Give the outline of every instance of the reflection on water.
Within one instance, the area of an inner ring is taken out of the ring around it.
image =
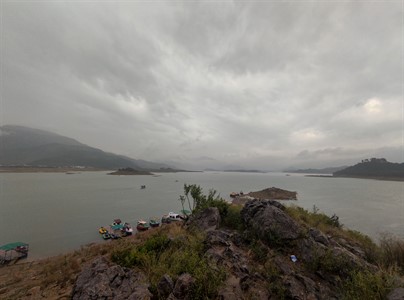
[[[282,173],[227,173],[215,172],[193,173],[169,173],[158,176],[110,176],[103,172],[86,172],[70,175],[62,174],[0,174],[0,244],[17,241],[30,243],[30,257],[41,257],[58,254],[77,248],[81,245],[101,241],[97,230],[100,226],[110,224],[116,217],[133,224],[139,219],[160,216],[170,211],[177,211],[182,208],[178,198],[183,192],[183,183],[202,185],[206,193],[210,189],[215,189],[226,199],[232,191],[254,191],[273,186],[298,192],[298,202],[292,202],[311,210],[314,205],[327,214],[337,214],[345,226],[365,233],[376,239],[381,232],[389,232],[402,236],[404,232],[404,182],[379,181],[358,179],[306,177],[299,175],[286,176]],[[141,185],[146,185],[147,189],[141,189]]]

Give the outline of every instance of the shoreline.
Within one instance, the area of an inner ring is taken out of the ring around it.
[[[24,166],[18,167],[20,166],[12,167],[0,166],[0,174],[3,173],[67,173],[72,172],[79,173],[77,172],[106,171],[112,171],[108,169],[103,169],[87,167],[83,168],[65,167],[34,167]]]
[[[403,182],[404,180],[404,178],[398,177],[385,177],[371,176],[367,177],[355,176],[341,176],[323,175],[303,175],[306,177],[310,177],[329,178],[345,178],[364,179],[370,179],[375,180],[388,181]]]

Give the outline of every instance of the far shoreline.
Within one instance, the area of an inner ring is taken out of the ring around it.
[[[367,177],[355,176],[342,176],[324,175],[316,175],[312,174],[314,175],[303,175],[306,177],[310,177],[329,178],[345,178],[364,179],[368,179],[386,181],[390,181],[403,182],[404,180],[404,178],[398,177],[385,177],[371,176]]]
[[[104,169],[88,167],[40,167],[34,166],[36,167],[24,166],[0,166],[0,174],[3,173],[68,173],[72,172],[72,174],[82,172],[108,171],[112,171],[109,169]]]

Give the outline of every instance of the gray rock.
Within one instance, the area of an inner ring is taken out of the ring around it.
[[[226,246],[224,247],[230,246],[230,234],[226,232],[217,230],[213,230],[215,231],[209,231],[207,234],[205,241],[208,247],[212,247],[213,245]]]
[[[180,275],[177,280],[173,291],[173,295],[178,299],[192,299],[192,295],[190,293],[192,290],[195,280],[190,274],[186,273],[185,273],[181,275]]]
[[[240,285],[240,278],[234,276],[230,274],[228,278],[226,280],[221,288],[219,289],[218,294],[218,299],[225,300],[235,300],[244,299],[242,291]]]
[[[117,265],[113,265],[104,257],[98,257],[87,268],[86,266],[79,275],[73,288],[72,299],[88,300],[107,299],[151,299],[152,295],[148,290],[149,283],[146,283],[145,276],[141,273],[137,273],[131,270],[127,270]]]
[[[297,239],[302,236],[302,231],[300,226],[289,216],[282,210],[283,206],[279,203],[275,201],[263,201],[255,199],[247,202],[241,211],[241,215],[243,220],[247,226],[249,228],[264,241],[269,244],[278,243],[282,243]]]
[[[328,238],[320,231],[319,230],[314,228],[310,228],[309,232],[309,236],[310,236],[317,242],[323,244],[323,245],[328,246],[329,244]]]
[[[387,296],[387,299],[390,300],[404,300],[404,288],[400,287],[401,288],[396,288],[390,292]]]
[[[160,280],[157,286],[157,290],[158,292],[159,298],[167,298],[169,294],[173,293],[174,285],[173,281],[169,275],[165,274]]]
[[[190,228],[194,228],[199,230],[208,231],[218,229],[221,220],[219,210],[215,207],[209,207],[199,212],[192,216],[191,217],[188,223]]]

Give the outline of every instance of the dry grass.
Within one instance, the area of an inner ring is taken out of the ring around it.
[[[108,255],[116,250],[142,243],[156,230],[151,230],[150,232],[146,232],[122,239],[102,243],[83,246],[78,250],[66,254],[35,261],[31,262],[25,262],[22,260],[17,264],[0,267],[0,299],[27,299],[34,298],[39,289],[39,295],[47,299],[69,299],[73,288],[74,283],[78,275],[86,264],[90,262],[96,257],[103,255]],[[181,227],[174,224],[171,226],[164,226],[165,228],[157,228],[156,231],[165,230],[170,234],[177,235],[181,232]]]
[[[404,272],[404,241],[392,235],[384,234],[380,239],[380,256],[379,260],[382,265],[387,268],[396,268],[403,276]]]

